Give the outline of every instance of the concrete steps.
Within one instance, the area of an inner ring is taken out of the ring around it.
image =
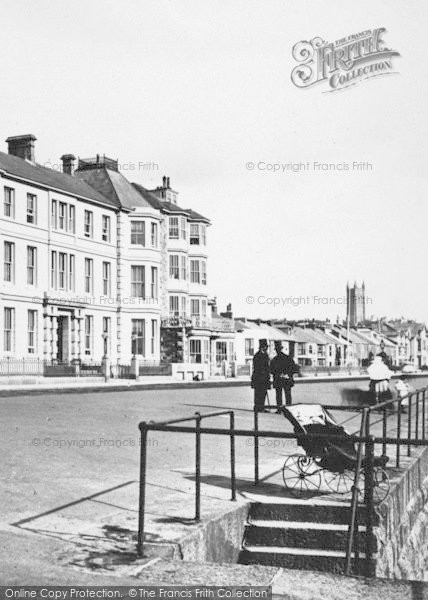
[[[243,547],[239,560],[241,564],[255,564],[276,566],[285,568],[302,569],[343,573],[345,566],[347,533],[350,514],[350,505],[342,502],[303,502],[286,500],[286,502],[255,502],[251,504],[244,534]],[[369,565],[365,559],[365,507],[358,507],[359,527],[358,546],[359,556],[356,560],[354,556],[353,569],[354,574],[373,574],[375,567],[375,560],[370,561]],[[373,552],[376,552],[377,539],[373,535],[372,542]]]

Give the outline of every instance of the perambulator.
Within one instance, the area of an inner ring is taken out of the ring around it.
[[[350,492],[354,483],[355,471],[357,463],[357,453],[353,438],[342,426],[337,423],[331,414],[320,405],[312,404],[299,404],[283,408],[283,414],[291,423],[297,436],[297,442],[304,450],[306,454],[294,454],[287,457],[282,470],[285,487],[289,490],[292,495],[299,495],[303,493],[310,493],[314,494],[320,490],[322,482],[322,476],[328,488],[335,493],[344,494]],[[376,504],[385,499],[389,492],[389,479],[385,469],[388,457],[375,457],[373,477],[374,487],[373,495]],[[334,439],[330,440],[326,437],[308,437],[309,434],[318,434],[345,435],[344,439]],[[364,481],[364,468],[365,462],[364,457],[362,463],[361,481]],[[361,485],[360,493],[362,498],[363,485]]]

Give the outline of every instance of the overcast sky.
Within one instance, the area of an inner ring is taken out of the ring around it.
[[[347,280],[366,280],[369,314],[411,317],[428,320],[426,261],[428,241],[427,144],[427,5],[423,0],[305,1],[276,0],[168,1],[162,0],[88,1],[2,0],[2,52],[0,56],[0,131],[3,138],[28,132],[36,134],[36,161],[56,164],[61,154],[71,152],[82,157],[103,153],[120,160],[125,176],[150,188],[159,185],[162,175],[169,175],[181,205],[194,208],[213,220],[209,235],[209,286],[222,308],[230,300],[236,316],[263,317],[344,317],[345,309],[341,302]],[[290,51],[296,42],[319,36],[330,42],[375,27],[385,27],[384,42],[402,55],[393,61],[397,74],[372,79],[340,92],[326,93],[326,85],[301,90],[293,85],[289,75],[295,64]],[[333,163],[367,161],[373,165],[373,171],[275,173],[245,169],[247,161],[268,163],[309,162]],[[264,303],[268,297],[288,298],[309,297],[309,304],[272,307]],[[312,296],[338,298],[337,304],[315,304]],[[148,171],[137,165],[153,161],[160,169]],[[254,296],[254,305],[246,304],[246,296]]]

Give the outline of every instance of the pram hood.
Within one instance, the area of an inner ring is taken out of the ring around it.
[[[303,404],[303,403],[290,406],[284,407],[284,415],[292,424],[296,428],[305,433],[308,426],[317,425],[325,426],[327,430],[331,426],[338,427],[339,425],[331,414],[319,404]]]

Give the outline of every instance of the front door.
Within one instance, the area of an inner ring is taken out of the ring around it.
[[[57,320],[58,324],[57,331],[57,358],[59,362],[67,362],[69,359],[69,320],[68,316],[59,316]]]

